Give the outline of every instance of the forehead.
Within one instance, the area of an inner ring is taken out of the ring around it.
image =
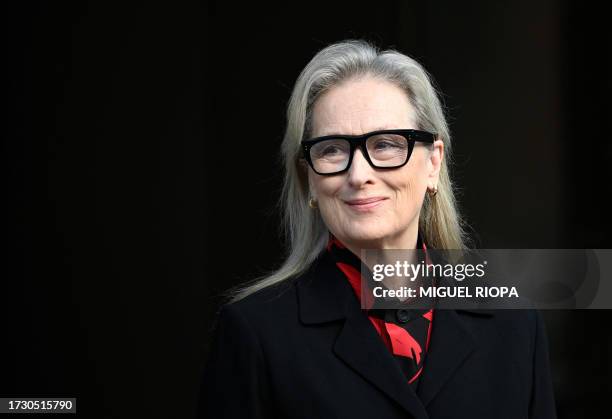
[[[312,136],[319,136],[335,134],[357,135],[372,131],[383,129],[406,128],[416,128],[416,114],[406,93],[401,88],[390,82],[368,76],[349,80],[331,88],[320,96],[315,102],[312,113]]]

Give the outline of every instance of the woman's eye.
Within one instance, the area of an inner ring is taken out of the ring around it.
[[[378,150],[383,150],[401,148],[401,144],[397,142],[389,140],[380,140],[382,141],[378,141],[375,145],[375,149]]]
[[[334,146],[327,146],[322,150],[321,155],[327,156],[337,154],[341,152],[341,151],[338,147]]]
[[[321,154],[326,155],[333,154],[338,152],[338,147],[334,147],[332,146],[330,147],[326,147],[322,150]]]

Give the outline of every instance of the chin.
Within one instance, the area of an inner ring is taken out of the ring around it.
[[[374,242],[382,240],[390,234],[390,232],[388,232],[384,229],[379,228],[375,228],[371,225],[352,225],[344,231],[346,232],[345,238],[355,243],[361,243],[365,244],[369,242]]]

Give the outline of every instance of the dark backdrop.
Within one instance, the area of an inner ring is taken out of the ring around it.
[[[484,248],[610,248],[609,166],[612,159],[609,130],[611,81],[609,34],[605,12],[579,1],[426,2],[398,1],[374,3],[288,3],[284,5],[172,2],[163,5],[149,2],[11,2],[4,6],[6,88],[2,156],[5,257],[3,273],[3,351],[0,396],[76,396],[81,417],[192,417],[200,371],[206,353],[211,322],[223,290],[278,264],[283,253],[277,234],[279,220],[274,206],[281,186],[278,149],[283,132],[285,106],[297,74],[317,50],[336,40],[365,37],[384,47],[394,47],[420,60],[435,78],[444,96],[454,137],[455,171],[463,214],[473,228],[478,245]],[[560,418],[592,416],[610,398],[610,311],[546,312],[554,380]],[[231,163],[218,158],[231,150]]]

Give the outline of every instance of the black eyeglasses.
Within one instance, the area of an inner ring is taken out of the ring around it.
[[[356,148],[360,147],[369,164],[374,168],[385,169],[399,168],[408,162],[413,150],[415,142],[433,143],[436,137],[435,133],[411,129],[394,129],[390,130],[380,130],[356,136],[348,135],[331,135],[304,140],[301,143],[304,158],[315,172],[320,175],[334,175],[347,171],[350,167]]]

